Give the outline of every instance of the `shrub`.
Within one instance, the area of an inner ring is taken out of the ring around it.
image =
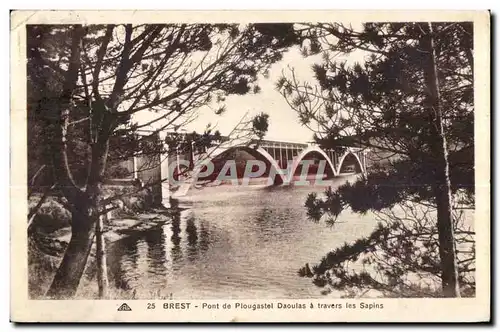
[[[116,196],[116,199],[111,204],[120,207],[112,212],[112,216],[118,216],[124,213],[143,212],[153,207],[152,191],[147,188],[140,189],[136,186],[130,185],[109,185],[104,187],[103,192],[105,198]]]
[[[61,202],[59,198],[52,196],[47,198],[38,211],[33,221],[33,227],[38,230],[46,233],[50,233],[62,228],[71,226],[71,214],[65,207]],[[35,196],[29,200],[29,208],[31,209],[35,207],[41,197],[39,196]]]

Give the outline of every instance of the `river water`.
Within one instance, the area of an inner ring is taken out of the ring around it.
[[[321,297],[321,289],[313,285],[310,279],[299,277],[296,271],[307,263],[314,265],[328,252],[347,241],[351,241],[370,232],[376,226],[373,218],[344,212],[339,219],[339,223],[332,228],[323,223],[315,223],[307,219],[304,203],[309,192],[324,192],[324,187],[296,186],[267,188],[260,186],[235,187],[229,186],[193,189],[179,203],[187,209],[176,215],[171,223],[145,233],[123,239],[110,246],[108,252],[108,261],[111,286],[123,291],[134,290],[137,298],[209,299],[296,298],[306,298]],[[330,184],[335,187],[354,177],[350,176],[332,179]]]

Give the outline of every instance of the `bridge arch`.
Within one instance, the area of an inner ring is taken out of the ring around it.
[[[258,154],[264,158],[266,163],[267,161],[270,165],[270,167],[274,169],[274,173],[270,171],[270,175],[276,174],[277,179],[276,177],[275,181],[279,181],[275,184],[282,184],[285,180],[283,176],[280,172],[280,168],[276,160],[264,149],[255,145],[249,146],[236,146],[224,148],[219,151],[215,154],[198,162],[195,166],[191,177],[190,181],[184,181],[178,189],[173,196],[176,197],[185,196],[188,192],[191,187],[196,183],[201,172],[206,165],[211,162],[218,157],[231,150],[235,150],[239,149],[246,150],[250,150]],[[216,151],[217,149],[212,150]]]
[[[291,181],[297,169],[301,162],[305,157],[307,155],[310,153],[315,152],[321,154],[325,159],[330,168],[333,173],[334,176],[337,176],[338,174],[336,171],[335,167],[329,156],[327,155],[325,151],[320,148],[321,147],[317,146],[312,145],[314,146],[310,146],[304,150],[297,156],[292,165],[292,167],[288,176],[288,182],[292,182]]]
[[[285,181],[284,177],[280,171],[281,171],[281,169],[276,160],[276,159],[271,156],[265,149],[261,147],[253,146],[251,150],[255,151],[264,157],[270,164],[270,165],[274,170],[279,183],[274,183],[277,184],[281,184]],[[273,183],[277,180],[275,179],[274,179]]]
[[[338,167],[336,173],[336,175],[339,175],[343,165],[344,161],[347,156],[352,155],[355,159],[361,171],[361,173],[364,173],[365,171],[363,164],[359,158],[359,156],[350,149],[348,149],[342,156],[339,160]]]

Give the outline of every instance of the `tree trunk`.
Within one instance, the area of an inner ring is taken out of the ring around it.
[[[72,212],[72,236],[60,265],[58,269],[48,292],[47,296],[58,298],[70,298],[74,296],[77,290],[79,283],[84,271],[94,238],[93,217],[89,212],[91,211],[84,203]]]
[[[87,262],[95,235],[95,226],[100,214],[100,186],[104,172],[109,145],[109,138],[115,118],[108,112],[100,99],[101,103],[94,103],[92,111],[92,122],[94,126],[91,137],[92,155],[86,191],[82,191],[73,179],[69,164],[67,153],[67,135],[72,107],[72,100],[79,74],[82,41],[85,31],[81,25],[75,25],[72,31],[71,46],[71,52],[68,69],[64,75],[63,90],[59,97],[48,100],[45,108],[48,114],[47,118],[49,130],[48,144],[53,166],[53,171],[59,187],[72,207],[71,238],[61,263],[46,296],[61,298],[74,297]]]
[[[422,51],[427,53],[427,60],[424,64],[424,74],[425,82],[429,92],[429,110],[432,121],[430,125],[432,134],[430,140],[430,146],[432,150],[433,158],[435,182],[434,193],[435,191],[437,210],[437,225],[439,241],[439,252],[441,263],[442,277],[442,288],[444,297],[460,297],[454,235],[452,209],[451,184],[450,186],[448,155],[446,138],[443,126],[442,110],[440,103],[440,96],[434,46],[432,25],[429,23],[420,25],[425,33],[421,41]]]
[[[107,295],[108,284],[107,271],[107,267],[105,247],[105,242],[103,232],[104,221],[106,218],[105,214],[101,214],[97,223],[96,224],[96,255],[97,271],[98,293],[99,298],[105,298]]]

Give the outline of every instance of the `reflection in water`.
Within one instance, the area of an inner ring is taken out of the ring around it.
[[[308,222],[303,204],[307,195],[314,187],[296,187],[270,190],[256,187],[237,188],[233,187],[218,187],[194,191],[183,202],[191,207],[174,215],[171,224],[115,242],[108,250],[109,273],[115,287],[122,289],[135,289],[138,297],[147,298],[161,290],[172,294],[175,299],[202,298],[301,298],[321,297],[320,290],[307,279],[298,277],[297,270],[306,263],[316,264],[326,252],[343,243],[352,240],[371,231],[375,224],[370,217],[361,218],[356,215],[342,215],[347,222],[330,229],[323,224]],[[318,188],[316,192],[321,193],[324,188]],[[339,179],[334,185],[341,184]]]
[[[114,243],[108,249],[108,255],[107,259],[109,279],[113,281],[116,288],[121,289],[131,289],[130,282],[135,283],[134,272],[138,270],[138,240],[130,237]]]
[[[149,268],[148,272],[154,274],[159,278],[166,278],[165,253],[165,237],[161,227],[147,232],[144,239],[147,245],[147,259],[149,264]]]
[[[171,229],[172,233],[171,237],[171,241],[173,245],[171,250],[171,254],[172,260],[175,267],[175,262],[176,263],[182,259],[182,252],[180,247],[181,237],[181,231],[180,224],[181,222],[180,213],[176,213],[172,215],[172,220]]]
[[[191,216],[187,218],[186,225],[186,229],[188,245],[188,259],[192,262],[195,258],[196,260],[197,250],[197,242],[198,240],[197,229],[194,218]]]
[[[200,238],[198,243],[200,251],[203,252],[207,251],[209,248],[209,231],[205,223],[201,221],[200,226]]]

